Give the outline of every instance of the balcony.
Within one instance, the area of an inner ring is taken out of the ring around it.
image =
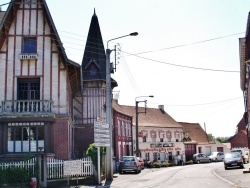
[[[23,114],[34,113],[51,113],[52,111],[52,101],[48,100],[5,100],[4,102],[3,100],[0,109],[0,110],[2,114],[17,113]]]
[[[23,60],[28,60],[37,59],[38,55],[35,53],[30,53],[32,54],[27,53],[23,53],[21,54],[20,55],[20,59]]]

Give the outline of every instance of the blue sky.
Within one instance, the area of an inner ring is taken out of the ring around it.
[[[141,96],[154,95],[154,98],[140,98],[148,100],[148,107],[156,108],[160,105],[164,105],[166,111],[177,121],[195,123],[200,123],[203,128],[206,123],[206,131],[216,136],[233,136],[237,125],[242,117],[244,110],[243,94],[240,88],[239,59],[239,38],[245,36],[246,27],[250,4],[250,0],[239,1],[235,0],[136,0],[119,1],[115,0],[98,0],[76,0],[72,1],[64,0],[57,1],[53,0],[46,0],[48,6],[69,58],[80,64],[82,59],[91,18],[95,9],[98,17],[105,48],[108,40],[134,32],[139,32],[138,36],[119,39],[108,43],[111,49],[119,43],[122,47],[116,73],[111,76],[117,80],[119,87],[114,89],[119,95],[119,103],[125,105],[135,105],[135,98]],[[1,4],[10,2],[6,0],[2,0]],[[114,53],[111,53],[111,61],[114,57]]]

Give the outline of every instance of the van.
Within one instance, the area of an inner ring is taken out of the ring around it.
[[[243,149],[232,149],[231,152],[236,152],[240,153],[243,160],[243,163],[249,163],[249,152]]]

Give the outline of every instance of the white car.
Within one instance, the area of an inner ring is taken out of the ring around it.
[[[219,161],[223,161],[225,157],[223,152],[212,152],[210,156],[208,157],[212,160],[210,161],[215,161],[215,162]]]

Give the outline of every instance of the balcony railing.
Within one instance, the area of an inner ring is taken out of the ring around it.
[[[2,101],[1,110],[2,113],[37,113],[41,112],[46,113],[51,112],[52,102],[53,101],[47,100],[4,100],[6,101]]]

